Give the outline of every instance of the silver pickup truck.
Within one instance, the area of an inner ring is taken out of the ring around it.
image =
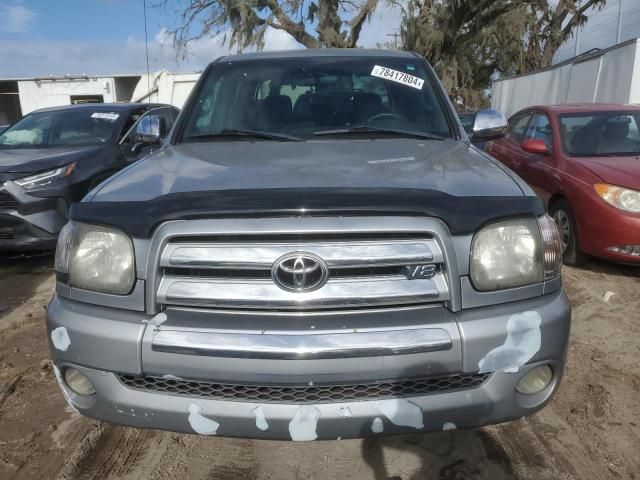
[[[560,284],[561,250],[557,229],[530,188],[512,172],[471,145],[431,67],[421,57],[404,51],[330,50],[238,55],[219,59],[206,68],[163,148],[96,187],[82,202],[74,205],[59,239],[56,261],[57,289],[46,313],[51,352],[60,386],[69,404],[86,416],[117,424],[210,435],[305,441],[474,427],[521,418],[542,408],[555,393],[563,373],[570,326],[570,306]],[[478,112],[473,131],[475,138],[489,138],[505,127],[497,114]],[[138,124],[138,139],[157,142],[159,122],[151,114]]]

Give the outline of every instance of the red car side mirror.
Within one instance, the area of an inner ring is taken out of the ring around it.
[[[549,148],[542,139],[527,139],[521,144],[521,148],[527,152],[535,154],[546,155],[551,153]]]

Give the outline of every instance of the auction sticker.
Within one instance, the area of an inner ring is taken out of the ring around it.
[[[102,119],[110,121],[114,121],[118,119],[120,115],[118,113],[112,112],[96,112],[91,115],[91,118]]]
[[[400,71],[397,71],[383,66],[375,65],[371,73],[372,76],[396,82],[416,89],[421,90],[423,86],[424,80]]]

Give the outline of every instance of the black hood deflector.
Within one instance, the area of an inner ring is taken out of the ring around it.
[[[433,190],[382,188],[365,189],[335,188],[305,188],[298,189],[220,190],[176,193],[164,195],[151,200],[122,202],[112,201],[102,202],[98,201],[77,203],[71,207],[70,218],[75,221],[100,224],[117,228],[134,237],[149,238],[157,226],[171,220],[241,217],[353,215],[399,215],[436,217],[445,222],[454,235],[471,234],[489,222],[507,218],[542,215],[545,211],[542,202],[535,196],[456,196]]]

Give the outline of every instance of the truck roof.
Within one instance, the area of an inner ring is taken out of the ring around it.
[[[319,49],[307,49],[245,53],[221,57],[216,61],[240,61],[251,60],[274,59],[321,57],[382,57],[405,58],[416,58],[416,54],[412,52],[391,50],[377,49],[341,48],[323,48]]]

